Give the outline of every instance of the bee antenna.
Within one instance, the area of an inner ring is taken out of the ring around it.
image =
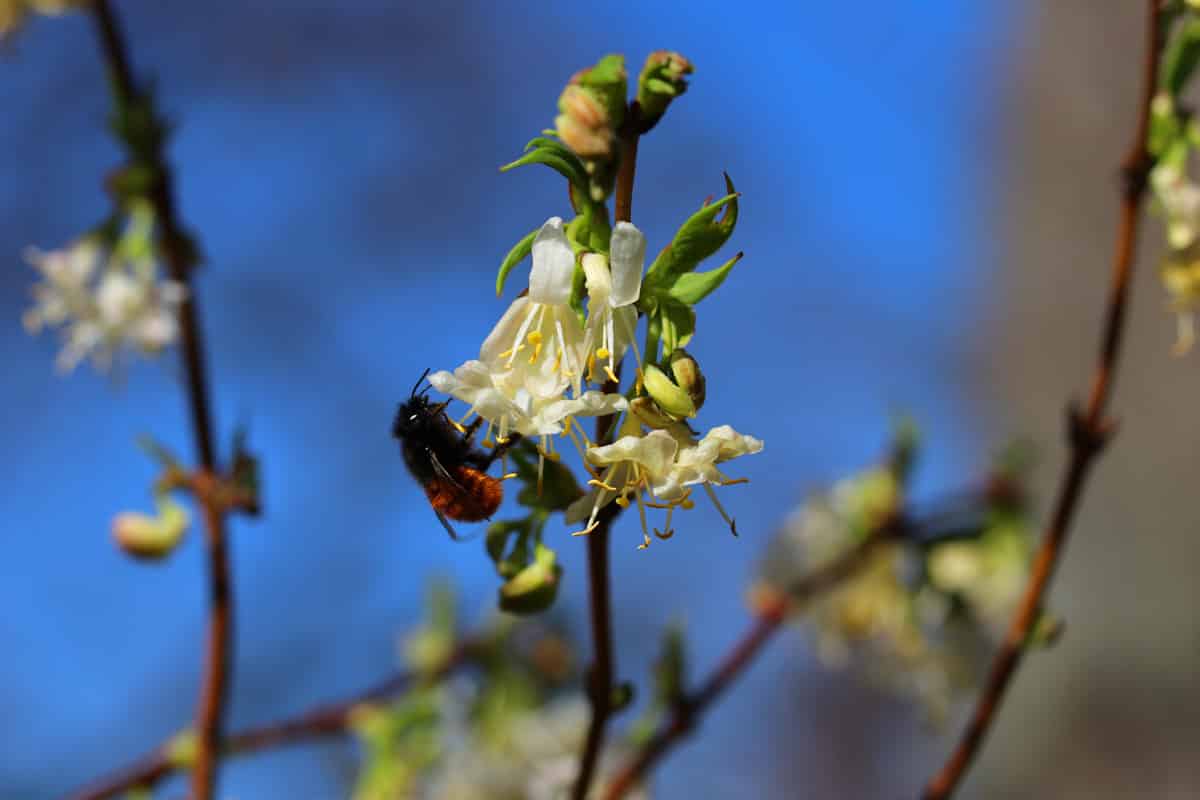
[[[425,381],[431,370],[430,368],[426,368],[418,380],[414,385],[410,395],[415,398],[418,394],[418,390],[423,382]],[[428,386],[423,390],[427,392],[429,388]]]

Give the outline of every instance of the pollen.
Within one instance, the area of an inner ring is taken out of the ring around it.
[[[540,331],[534,330],[527,333],[526,341],[530,344],[536,347],[542,343],[543,337]]]
[[[595,353],[595,357],[599,359],[605,359],[609,358],[611,354],[608,348],[602,346],[596,349]]]
[[[617,497],[615,501],[618,506],[622,508],[626,508],[630,505],[630,501],[627,496],[622,495],[622,496]]]

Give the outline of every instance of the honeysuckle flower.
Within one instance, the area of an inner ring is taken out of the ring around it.
[[[157,279],[157,266],[147,253],[133,259],[121,242],[110,252],[93,238],[85,238],[62,250],[47,252],[30,249],[26,258],[43,279],[33,287],[34,306],[23,315],[23,323],[30,333],[36,334],[46,327],[62,327],[65,344],[56,361],[60,371],[69,371],[90,354],[98,369],[107,369],[121,348],[134,348],[146,354],[156,354],[172,343],[178,336],[178,308],[185,296],[185,287],[174,281]],[[136,223],[126,235],[140,239],[148,233]]]
[[[588,252],[582,258],[589,301],[585,346],[589,378],[595,381],[595,367],[598,362],[610,381],[618,382],[613,368],[621,359],[626,349],[634,342],[637,317],[636,303],[639,298],[646,250],[646,238],[632,223],[621,221],[613,229],[610,240],[610,257]]]
[[[576,261],[559,217],[548,219],[533,242],[529,293],[513,302],[481,346],[479,359],[466,362],[451,373],[443,370],[430,375],[429,381],[437,390],[467,403],[470,407],[461,424],[476,413],[489,423],[485,439],[494,432],[501,442],[514,433],[542,438],[542,454],[551,452],[549,437],[570,431],[574,417],[606,415],[622,411],[628,406],[624,396],[582,389],[585,354],[585,332],[569,302]]]
[[[1181,356],[1187,354],[1195,343],[1195,318],[1197,309],[1200,308],[1200,251],[1200,245],[1195,244],[1185,250],[1169,254],[1161,267],[1160,275],[1168,295],[1168,310],[1176,315],[1177,328],[1176,341],[1173,347],[1174,354]]]
[[[728,425],[712,428],[700,441],[693,441],[685,429],[655,430],[639,436],[640,426],[629,416],[622,435],[614,444],[587,448],[585,459],[594,466],[604,468],[602,476],[589,481],[594,489],[568,508],[566,517],[569,522],[587,520],[585,527],[574,535],[586,534],[595,528],[600,510],[613,500],[622,506],[629,505],[631,494],[638,504],[644,537],[639,549],[644,549],[651,541],[647,525],[645,507],[666,508],[666,521],[662,530],[654,529],[655,535],[664,539],[672,537],[671,519],[675,508],[690,509],[693,504],[690,486],[702,485],[722,517],[736,534],[735,523],[722,506],[712,487],[744,482],[731,479],[718,469],[716,465],[740,456],[760,452],[764,446],[761,440],[738,433]]]

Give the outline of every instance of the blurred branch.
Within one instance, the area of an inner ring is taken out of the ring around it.
[[[586,674],[587,690],[591,705],[591,716],[577,778],[572,795],[575,800],[586,800],[603,745],[606,725],[612,711],[615,664],[613,654],[608,541],[612,523],[621,509],[614,503],[604,509],[597,528],[588,535],[587,551],[590,598],[590,615],[594,648],[594,662]],[[620,162],[616,182],[614,205],[615,222],[630,222],[638,142],[640,134],[638,123],[639,114],[637,101],[630,104],[621,132]],[[598,445],[610,444],[613,439],[616,415],[597,418],[596,438]],[[609,382],[604,388],[605,392],[616,392],[619,387]]]
[[[1115,377],[1125,324],[1141,208],[1153,159],[1148,150],[1150,114],[1158,76],[1162,37],[1158,20],[1160,0],[1145,0],[1145,50],[1142,60],[1142,87],[1134,140],[1121,165],[1123,184],[1120,220],[1100,348],[1093,373],[1088,404],[1083,412],[1073,403],[1068,410],[1068,432],[1070,456],[1061,480],[1054,509],[1034,561],[1030,582],[1013,617],[1001,650],[996,654],[987,682],[963,735],[943,767],[928,784],[922,796],[927,800],[940,800],[951,796],[979,749],[1021,661],[1032,629],[1039,617],[1043,599],[1060,558],[1092,464],[1115,431],[1116,424],[1104,415]]]
[[[198,744],[192,787],[193,800],[208,800],[212,797],[229,676],[233,633],[232,607],[233,603],[225,530],[225,512],[211,497],[197,494],[205,524],[209,591],[209,614],[206,659],[196,717]],[[196,249],[182,228],[175,211],[172,176],[160,148],[165,136],[158,137],[151,166],[156,177],[148,194],[161,232],[161,250],[172,277],[187,288],[179,309],[180,327],[192,425],[201,471],[213,476],[217,470],[202,336],[194,290],[190,278],[196,259]],[[109,0],[95,0],[91,6],[119,113],[132,111],[145,101],[133,77],[127,48]],[[133,158],[146,157],[145,153],[130,153]],[[148,124],[160,125],[154,118]]]
[[[708,677],[694,690],[684,694],[666,721],[615,776],[605,792],[605,800],[618,800],[633,788],[673,746],[692,732],[703,714],[744,671],[781,627],[782,623],[803,604],[835,586],[858,570],[877,546],[900,535],[906,528],[899,516],[893,515],[884,520],[868,535],[838,557],[808,575],[786,591],[771,590],[758,599],[755,619],[748,631],[738,640]]]
[[[376,685],[343,700],[319,706],[292,718],[234,733],[224,740],[223,754],[244,755],[267,749],[295,744],[311,739],[344,732],[349,727],[353,711],[364,704],[385,700],[400,695],[412,687],[437,683],[472,661],[485,641],[479,637],[469,637],[460,641],[441,666],[425,675],[409,672],[401,672]],[[127,766],[69,796],[69,800],[105,800],[136,789],[153,789],[159,782],[185,767],[172,757],[169,742]]]

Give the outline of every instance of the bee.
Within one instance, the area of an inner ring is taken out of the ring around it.
[[[452,423],[445,410],[450,402],[434,403],[427,396],[430,386],[420,387],[428,374],[427,370],[416,383],[408,400],[400,404],[392,425],[392,435],[399,440],[406,465],[413,476],[422,486],[434,512],[453,540],[460,539],[449,520],[475,522],[490,518],[500,505],[503,494],[501,481],[485,472],[519,437],[514,436],[488,451],[475,447],[473,439],[482,420],[478,418],[465,428]]]

